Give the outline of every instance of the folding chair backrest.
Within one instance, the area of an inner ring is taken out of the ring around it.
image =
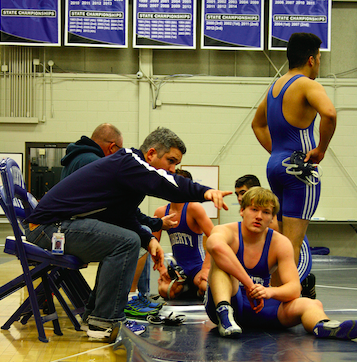
[[[6,216],[7,214],[7,208],[5,202],[5,197],[3,189],[3,187],[1,184],[0,189],[0,205],[3,210],[5,214]]]
[[[29,212],[33,210],[37,205],[38,203],[37,201],[31,193],[27,193],[27,197],[29,208],[28,212],[26,212],[22,202],[18,198],[16,204],[14,204],[14,208],[17,219],[21,222],[22,221],[28,216]],[[0,205],[10,222],[10,220],[8,216],[8,209],[5,203],[5,199],[6,199],[4,192],[4,187],[0,185]]]
[[[18,221],[22,221],[29,216],[37,204],[37,200],[27,191],[20,168],[14,160],[8,158],[1,161],[0,166],[0,171],[3,184],[0,188],[0,203],[5,213],[13,228],[18,228]]]

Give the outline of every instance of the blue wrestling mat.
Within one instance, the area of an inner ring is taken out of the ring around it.
[[[208,320],[202,304],[198,301],[170,301],[162,310],[161,314],[168,315],[172,312],[186,315],[187,321],[178,326],[156,325],[146,323],[147,329],[141,336],[137,336],[125,328],[121,331],[117,340],[113,345],[113,353],[117,353],[124,347],[127,351],[127,361],[222,361],[257,362],[261,361],[292,362],[317,361],[321,362],[356,361],[357,357],[357,340],[349,341],[326,339],[318,339],[307,333],[301,325],[282,331],[253,329],[255,330],[244,330],[240,338],[232,340],[220,337],[216,326]],[[317,298],[323,302],[326,313],[331,319],[337,319],[341,321],[349,319],[357,319],[357,307],[355,301],[357,297],[357,258],[314,256],[312,271],[316,277]]]

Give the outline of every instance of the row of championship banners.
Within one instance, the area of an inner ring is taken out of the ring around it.
[[[234,50],[264,50],[264,0],[202,0],[201,25],[201,49]],[[196,49],[197,0],[133,0],[133,48],[180,49]],[[129,9],[128,0],[66,0],[65,11],[65,23],[64,46],[79,46],[128,48],[128,25]],[[0,44],[16,45],[61,46],[61,9],[60,0],[29,0],[23,1],[1,0],[0,32]],[[321,50],[329,51],[331,40],[331,0],[269,0],[269,23],[268,50],[285,50],[291,34],[297,32],[307,32],[316,34],[322,41]]]

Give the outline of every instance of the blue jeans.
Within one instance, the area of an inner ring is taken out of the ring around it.
[[[150,291],[150,280],[151,256],[150,253],[147,257],[145,265],[141,275],[138,281],[138,291],[145,296],[149,295]]]
[[[65,235],[65,254],[75,255],[85,263],[94,262],[101,262],[101,268],[98,268],[97,277],[97,287],[95,303],[95,307],[90,316],[100,321],[112,323],[125,320],[124,308],[127,303],[127,299],[133,279],[136,267],[140,245],[140,238],[135,232],[117,226],[93,219],[78,219],[73,221],[67,220],[62,222],[61,230]],[[32,231],[26,225],[25,230],[27,240],[45,249],[52,250],[51,238],[53,233],[58,231],[58,227],[53,224],[41,225]]]

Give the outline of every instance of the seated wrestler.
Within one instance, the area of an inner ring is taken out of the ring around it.
[[[294,251],[290,240],[283,235],[269,228],[272,220],[279,210],[279,202],[276,196],[269,190],[258,187],[253,187],[246,192],[242,198],[240,214],[243,221],[215,226],[207,242],[207,249],[211,256],[211,267],[209,277],[209,285],[205,302],[206,311],[212,322],[218,325],[218,330],[221,336],[229,337],[239,336],[242,332],[242,328],[255,327],[267,329],[272,328],[287,328],[295,326],[301,323],[307,332],[312,333],[319,338],[353,339],[357,337],[357,323],[353,319],[342,322],[330,320],[324,311],[322,303],[316,299],[300,297],[300,282],[294,259]],[[270,286],[271,271],[277,268],[282,285],[275,287]]]
[[[205,252],[203,245],[203,233],[208,237],[213,227],[213,223],[207,215],[201,204],[194,202],[187,203],[171,203],[165,206],[158,208],[155,212],[155,216],[159,218],[169,214],[176,214],[171,220],[179,223],[169,230],[166,230],[169,235],[174,259],[178,267],[182,268],[183,273],[186,277],[184,283],[181,278],[173,281],[168,272],[168,268],[164,266],[159,270],[160,274],[159,283],[159,294],[166,299],[172,299],[176,297],[185,290],[192,289],[196,289],[196,295],[203,296],[207,287],[207,281],[210,264],[210,258],[209,254]],[[187,171],[177,169],[175,173],[192,180],[192,175]],[[153,234],[159,241],[161,237],[161,230]],[[171,276],[175,275],[172,272]]]
[[[310,273],[312,266],[312,255],[307,236],[305,234],[300,250],[300,255],[299,262],[297,266],[302,290],[301,295],[312,299],[316,299],[315,280],[315,274]],[[254,175],[248,174],[238,178],[235,182],[235,193],[237,197],[238,202],[241,206],[241,202],[244,195],[251,187],[257,186],[261,186],[259,179]],[[275,215],[269,227],[275,231],[279,231],[279,226],[278,222],[277,215]],[[273,273],[271,283],[272,281],[273,286],[277,286],[281,283],[276,273]]]

